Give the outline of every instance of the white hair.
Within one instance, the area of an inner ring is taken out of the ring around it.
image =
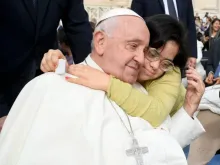
[[[117,24],[117,17],[113,17],[108,19],[107,19],[103,21],[97,25],[94,31],[94,33],[100,31],[104,32],[109,36],[111,36],[114,31]],[[94,42],[92,39],[91,48],[94,49]]]

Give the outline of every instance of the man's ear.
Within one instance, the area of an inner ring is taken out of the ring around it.
[[[93,40],[94,48],[98,54],[98,55],[102,56],[104,53],[107,43],[107,37],[104,32],[98,31],[94,33]]]

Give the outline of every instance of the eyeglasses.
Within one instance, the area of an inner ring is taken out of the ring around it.
[[[160,51],[154,48],[149,48],[147,52],[146,50],[145,57],[145,58],[151,62],[159,61],[160,59],[160,66],[159,66],[161,70],[163,70],[165,72],[170,71],[174,69],[174,65],[172,61],[165,59],[161,60],[161,58],[160,54],[162,50]]]

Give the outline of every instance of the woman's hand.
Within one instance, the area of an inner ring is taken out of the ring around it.
[[[212,85],[214,82],[214,74],[210,73],[209,73],[207,78],[205,80],[206,83],[210,85]]]
[[[216,77],[218,78],[213,79],[215,83],[215,85],[219,85],[220,83],[220,77]]]
[[[186,71],[186,75],[188,83],[185,99],[184,106],[184,108],[190,116],[194,116],[193,115],[197,110],[198,107],[200,103],[200,101],[205,91],[205,86],[201,77],[197,71],[193,68],[188,68],[190,69]]]
[[[77,78],[66,77],[66,80],[69,82],[85,86],[93,89],[107,91],[109,83],[110,83],[110,75],[107,74],[103,72],[86,65],[79,64],[77,65],[71,65],[68,69],[68,73],[77,77]]]

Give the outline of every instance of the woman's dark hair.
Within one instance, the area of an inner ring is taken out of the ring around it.
[[[212,22],[212,18],[211,17],[207,17],[208,21],[211,22]]]
[[[218,21],[219,23],[220,21],[218,18],[216,18],[212,20],[211,24],[205,32],[204,34],[206,36],[204,37],[211,36],[213,32],[213,24]],[[220,36],[219,35],[218,33],[216,37]]]
[[[203,35],[201,32],[198,32],[197,35],[197,39],[198,41],[202,41]]]
[[[189,52],[187,42],[187,35],[186,31],[181,23],[177,20],[168,15],[162,14],[161,15],[157,15],[149,17],[146,19],[146,23],[150,32],[150,41],[149,46],[157,49],[165,45],[167,41],[175,41],[179,46],[179,51],[177,55],[175,57],[173,61],[174,65],[184,69],[185,66],[188,58]]]
[[[218,21],[220,22],[220,20],[217,18],[213,19],[211,22],[212,27],[214,23]]]

